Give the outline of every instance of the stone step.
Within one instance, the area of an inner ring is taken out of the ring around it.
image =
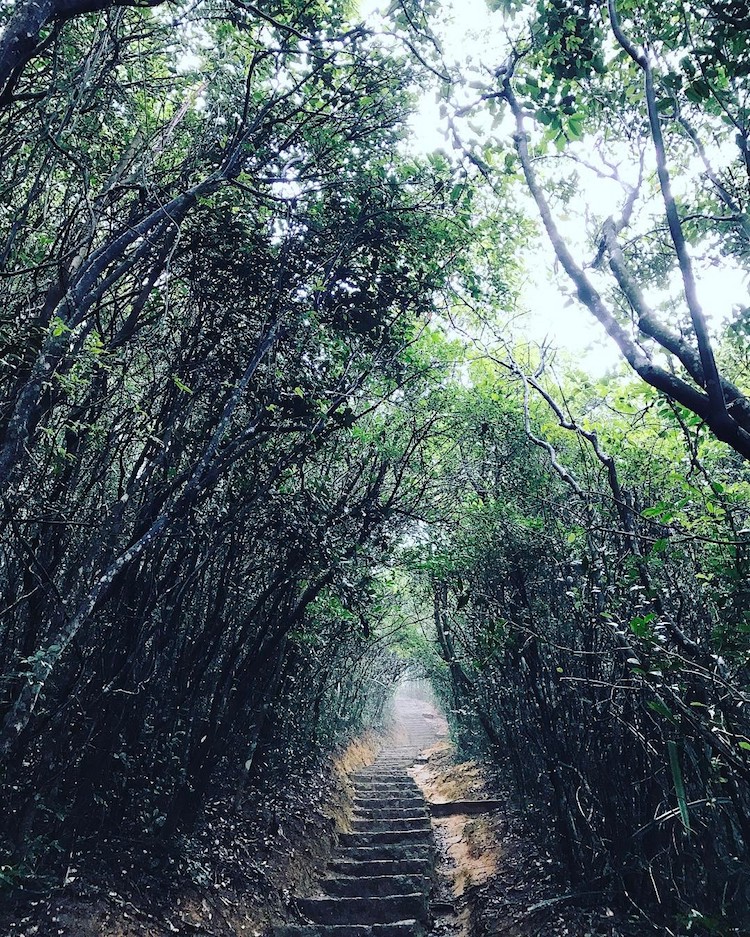
[[[354,812],[361,811],[396,810],[407,811],[412,816],[418,815],[419,811],[430,810],[427,802],[420,796],[416,794],[404,795],[396,795],[389,797],[372,796],[369,794],[357,793],[353,800]]]
[[[361,924],[327,925],[283,925],[274,927],[272,931],[273,937],[412,937],[423,932],[421,927],[416,920],[405,920],[388,924],[375,924],[371,925]]]
[[[354,808],[373,809],[385,807],[389,809],[400,808],[423,808],[427,806],[426,802],[419,792],[394,792],[385,796],[369,791],[355,791],[354,802]]]
[[[410,758],[401,760],[397,763],[389,764],[374,764],[356,771],[352,773],[351,778],[388,777],[409,777],[407,770],[411,764],[414,758],[413,754]]]
[[[379,846],[389,844],[409,845],[420,844],[429,845],[431,838],[431,828],[427,822],[419,829],[409,831],[395,830],[342,833],[338,839],[342,847],[364,847]]]
[[[407,774],[405,770],[401,770],[397,772],[382,773],[352,776],[351,781],[356,785],[362,784],[393,785],[399,785],[403,784],[416,787],[416,782]]]
[[[406,920],[426,920],[428,911],[427,895],[421,891],[409,894],[396,896],[374,897],[343,897],[339,898],[327,897],[298,899],[297,903],[303,915],[315,924],[385,924],[399,922]]]
[[[417,748],[411,746],[407,749],[400,749],[396,752],[387,758],[379,758],[368,765],[364,765],[357,769],[357,772],[365,772],[373,770],[404,768],[409,766],[414,756],[417,752]]]
[[[332,897],[378,897],[406,895],[417,893],[426,893],[429,889],[431,883],[429,878],[424,875],[409,875],[396,874],[392,875],[343,877],[330,878],[325,880],[321,883],[324,893]]]
[[[340,850],[339,856],[342,860],[359,862],[377,860],[405,860],[418,859],[432,862],[432,846],[430,842],[414,843],[405,843],[401,842],[394,844],[382,844],[374,846],[349,846]]]
[[[417,816],[405,816],[398,818],[363,818],[355,817],[352,823],[352,833],[386,832],[397,832],[428,831],[432,828],[429,819],[426,815],[421,817]]]
[[[367,808],[356,808],[353,817],[353,821],[368,820],[376,821],[393,820],[420,819],[429,819],[430,814],[425,804],[420,807],[414,806],[399,807],[383,806]]]
[[[414,780],[407,774],[406,769],[407,765],[401,768],[393,768],[383,769],[376,771],[361,771],[351,775],[351,779],[356,783],[363,781],[370,782],[402,782],[415,784]]]
[[[376,772],[388,772],[403,771],[409,767],[417,753],[416,748],[391,759],[374,762],[370,765],[360,768],[354,773],[360,775]]]
[[[392,773],[372,774],[356,776],[352,776],[351,780],[356,786],[365,785],[387,786],[391,785],[398,786],[409,786],[416,789],[416,782],[404,771],[401,771]]]
[[[424,799],[421,795],[396,796],[385,799],[361,794],[355,796],[353,801],[355,809],[371,810],[380,808],[386,805],[388,809],[417,809],[426,807]]]
[[[429,858],[375,859],[360,859],[350,860],[335,858],[329,865],[330,873],[348,877],[380,877],[400,874],[409,875],[430,876],[432,872],[432,864]]]
[[[358,769],[358,773],[367,772],[367,771],[385,769],[402,768],[409,765],[410,761],[414,756],[415,750],[413,747],[408,750],[402,750],[399,753],[387,758],[379,758],[371,764]]]

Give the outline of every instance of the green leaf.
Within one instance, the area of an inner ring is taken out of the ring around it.
[[[687,833],[691,833],[687,803],[682,772],[679,760],[679,755],[676,743],[670,739],[667,744],[671,771],[679,808],[682,823]]]
[[[51,325],[52,337],[59,337],[71,331],[70,327],[58,316],[55,316],[52,321]]]
[[[643,616],[637,616],[632,619],[629,626],[631,631],[638,637],[642,639],[653,639],[653,631],[650,624],[655,620],[655,613],[649,613]]]
[[[569,137],[574,140],[579,140],[583,138],[584,116],[581,114],[574,114],[569,119],[567,128]]]
[[[664,501],[660,501],[655,505],[642,511],[642,517],[647,519],[661,517],[665,512],[669,510],[669,506]]]
[[[647,701],[647,708],[672,721],[676,721],[674,715],[665,704],[658,700],[654,701]]]
[[[191,395],[195,392],[191,389],[188,385],[183,382],[177,374],[172,374],[172,379],[175,385],[182,391]]]

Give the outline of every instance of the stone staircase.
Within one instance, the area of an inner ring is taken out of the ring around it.
[[[433,744],[439,736],[434,725],[434,712],[429,705],[413,699],[396,697],[395,705],[395,732],[399,741],[382,751],[374,763],[353,775],[354,795],[354,815],[351,832],[342,834],[317,896],[297,900],[297,905],[308,923],[276,927],[274,937],[415,937],[427,931],[434,860],[432,828],[424,798],[407,771],[423,749]]]

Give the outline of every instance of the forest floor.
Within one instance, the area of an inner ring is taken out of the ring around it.
[[[9,898],[0,892],[0,937],[171,937],[176,934],[194,937],[261,937],[273,922],[286,918],[294,894],[309,890],[325,865],[335,842],[335,831],[346,828],[351,810],[347,774],[374,760],[379,740],[370,734],[351,745],[331,763],[293,779],[286,789],[261,795],[248,790],[240,810],[233,809],[233,791],[225,791],[214,799],[194,834],[180,840],[172,855],[158,857],[137,842],[102,842],[85,856],[73,855],[64,874],[43,883],[30,883],[28,891]]]
[[[230,792],[214,801],[196,833],[183,839],[174,855],[158,859],[137,843],[104,843],[85,859],[73,855],[63,878],[0,909],[1,937],[167,937],[178,934],[200,937],[264,937],[272,923],[289,918],[293,896],[309,893],[322,872],[335,842],[335,831],[347,829],[351,806],[347,775],[374,759],[379,742],[372,734],[347,748],[328,768],[311,772],[283,792],[248,798],[239,812],[233,810]],[[548,852],[546,832],[519,811],[502,783],[477,761],[459,759],[447,737],[425,753],[411,773],[431,803],[445,803],[461,800],[494,800],[498,807],[479,816],[458,814],[433,819],[438,854],[433,937],[634,937],[645,932],[588,896],[572,895],[555,860]]]

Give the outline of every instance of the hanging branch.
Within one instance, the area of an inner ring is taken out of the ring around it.
[[[585,498],[585,494],[568,470],[560,463],[555,449],[550,442],[536,436],[530,428],[529,401],[529,388],[533,388],[545,402],[554,414],[560,427],[575,434],[588,442],[597,459],[606,470],[608,484],[621,526],[628,552],[633,556],[641,583],[651,597],[652,605],[677,645],[693,661],[700,662],[702,666],[709,667],[710,660],[703,648],[689,637],[668,612],[651,576],[636,527],[630,498],[621,485],[614,457],[603,449],[596,431],[586,429],[564,413],[560,405],[544,387],[539,380],[544,370],[544,360],[534,375],[526,375],[511,355],[509,363],[493,358],[495,362],[507,368],[521,380],[524,386],[524,422],[526,435],[532,443],[548,452],[553,469],[581,498]]]
[[[548,441],[536,435],[531,428],[529,405],[529,387],[533,386],[537,390],[538,385],[533,378],[526,375],[517,363],[511,358],[511,362],[508,366],[512,373],[516,375],[522,382],[524,390],[523,408],[524,412],[524,428],[527,438],[536,446],[546,451],[549,457],[552,468],[558,475],[574,492],[580,498],[585,499],[585,493],[571,473],[560,463],[554,446]]]
[[[6,104],[11,100],[12,90],[24,68],[38,51],[45,28],[51,23],[64,21],[83,14],[100,12],[116,7],[126,6],[140,8],[160,6],[165,0],[29,0],[16,6],[12,16],[6,24],[0,37],[0,104]]]

